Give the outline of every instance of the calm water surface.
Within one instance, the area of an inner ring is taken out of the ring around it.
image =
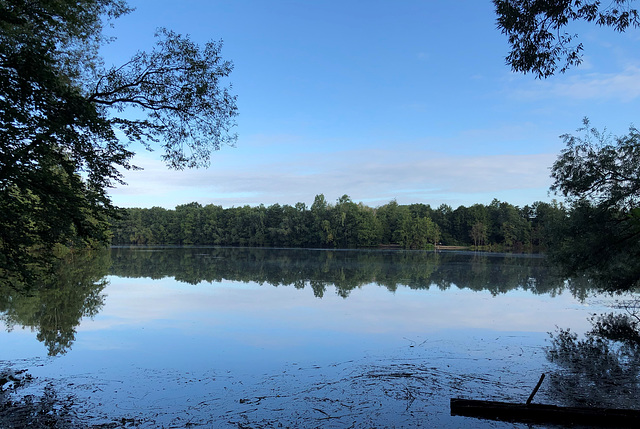
[[[115,248],[99,260],[89,276],[75,271],[61,291],[27,298],[4,297],[0,313],[10,331],[0,333],[0,367],[27,370],[34,378],[19,393],[39,395],[49,385],[63,398],[71,398],[78,416],[92,426],[121,420],[138,427],[493,427],[515,427],[509,424],[449,416],[449,398],[462,397],[525,402],[541,373],[555,371],[545,354],[549,332],[559,326],[582,332],[589,328],[589,315],[608,310],[612,300],[590,292],[587,287],[552,276],[541,257],[489,254],[388,251],[346,251],[212,248],[136,248]],[[536,397],[537,402],[563,403],[562,398],[551,397],[543,385]]]

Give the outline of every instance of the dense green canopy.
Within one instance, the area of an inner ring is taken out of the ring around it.
[[[557,203],[537,202],[521,208],[495,199],[489,205],[475,204],[469,207],[461,206],[455,209],[445,205],[435,208],[423,203],[400,205],[396,201],[374,208],[353,201],[345,194],[333,204],[327,202],[323,194],[319,194],[310,208],[300,202],[293,206],[279,204],[225,208],[211,204],[203,206],[197,203],[181,205],[170,211],[161,207],[124,209],[124,216],[113,222],[113,244],[223,245],[228,246],[341,248],[392,247],[411,249],[433,248],[437,244],[453,246],[473,246],[484,249],[526,251],[546,249],[556,240],[555,232],[567,216],[564,206]]]
[[[211,151],[223,144],[234,144],[236,137],[231,131],[236,113],[235,97],[220,82],[232,71],[232,64],[220,57],[221,42],[211,42],[200,48],[187,38],[166,30],[159,30],[157,45],[149,52],[140,52],[123,66],[106,68],[99,57],[99,48],[107,41],[102,32],[104,24],[130,11],[123,0],[62,0],[50,1],[0,0],[0,280],[20,281],[30,273],[29,263],[36,260],[40,265],[46,260],[35,256],[47,255],[56,244],[108,242],[108,217],[114,209],[107,194],[108,187],[121,182],[121,170],[134,168],[129,162],[133,154],[127,147],[128,142],[137,141],[147,145],[160,143],[165,151],[164,159],[173,169],[207,165]],[[127,116],[116,116],[125,111]]]
[[[578,130],[582,135],[564,135],[566,146],[552,167],[553,189],[563,194],[571,204],[571,214],[561,226],[558,245],[550,249],[551,253],[566,269],[566,274],[573,275],[586,271],[595,277],[610,282],[610,289],[627,289],[639,285],[640,273],[640,170],[640,133],[632,126],[627,135],[614,136],[591,127],[585,118],[583,128]]]
[[[577,135],[567,134],[562,137],[566,146],[552,167],[553,191],[560,193],[569,201],[570,215],[557,233],[558,241],[549,250],[553,258],[571,275],[587,272],[591,275],[609,283],[611,289],[618,290],[640,285],[640,165],[640,135],[635,127],[631,126],[627,135],[613,136],[597,130],[585,119]],[[498,28],[507,36],[511,50],[505,59],[515,72],[532,73],[539,78],[546,78],[581,63],[582,43],[574,44],[579,35],[566,32],[567,27],[576,22],[585,21],[620,32],[640,27],[640,16],[633,0],[615,0],[608,2],[581,0],[548,1],[544,0],[494,0]]]

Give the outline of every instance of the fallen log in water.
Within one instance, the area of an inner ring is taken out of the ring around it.
[[[524,404],[455,398],[450,399],[451,416],[462,416],[514,422],[539,423],[572,424],[606,427],[640,427],[640,410],[626,409],[593,408],[571,407],[563,407],[551,405],[535,404]]]

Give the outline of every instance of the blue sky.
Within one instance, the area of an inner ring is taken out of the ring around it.
[[[595,126],[621,135],[633,124],[640,105],[640,62],[636,56],[639,33],[616,34],[610,30],[587,25],[574,27],[586,49],[582,66],[543,81],[511,72],[504,59],[508,51],[507,39],[497,29],[491,0],[323,1],[237,0],[129,1],[136,11],[116,21],[109,33],[118,39],[103,50],[107,64],[121,64],[137,51],[152,48],[156,28],[165,27],[190,36],[196,43],[223,39],[223,56],[236,64],[229,81],[238,97],[237,144],[214,153],[209,169],[172,171],[161,164],[160,153],[139,150],[134,162],[145,170],[126,173],[127,186],[113,189],[110,194],[117,205],[125,207],[170,207],[194,201],[226,206],[312,203],[315,195],[322,193],[331,203],[345,193],[354,200],[376,208],[394,199],[401,204],[415,203],[460,205],[487,204],[494,198],[521,206],[540,200],[549,201],[549,168],[564,145],[559,135],[574,132],[587,115]]]

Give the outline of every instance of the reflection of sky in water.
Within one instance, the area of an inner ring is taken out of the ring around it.
[[[494,297],[488,292],[477,292],[452,288],[446,291],[399,288],[394,294],[373,284],[354,290],[346,300],[329,289],[322,299],[314,297],[310,288],[277,287],[239,282],[203,283],[193,286],[168,279],[156,280],[111,277],[104,309],[92,320],[84,320],[78,331],[76,342],[68,357],[93,350],[104,352],[110,349],[113,356],[126,353],[128,361],[151,361],[159,365],[180,361],[205,364],[214,361],[228,365],[240,363],[295,360],[312,361],[350,358],[394,348],[411,341],[420,342],[430,338],[448,337],[452,331],[478,330],[504,332],[531,332],[544,333],[554,330],[556,325],[584,329],[587,325],[585,308],[567,293],[553,298],[545,295],[533,295],[516,291]]]
[[[584,314],[579,310],[585,307],[567,292],[555,297],[515,290],[495,297],[486,291],[478,292],[453,288],[443,291],[433,288],[429,290],[415,290],[401,287],[394,294],[381,287],[370,285],[352,291],[347,299],[342,298],[329,289],[321,299],[314,297],[309,287],[299,291],[291,286],[277,287],[240,282],[204,283],[195,286],[170,280],[124,279],[112,277],[106,292],[108,296],[105,307],[94,321],[83,323],[81,330],[103,329],[121,324],[150,327],[168,325],[188,331],[208,331],[218,326],[233,330],[243,325],[261,329],[276,329],[275,334],[307,329],[346,332],[365,335],[388,332],[428,332],[446,329],[473,328],[545,332],[553,329],[555,325],[584,325]]]
[[[453,287],[447,290],[414,290],[403,287],[392,293],[382,287],[369,285],[353,290],[345,300],[329,288],[322,299],[314,297],[310,287],[300,290],[290,286],[277,287],[239,282],[203,283],[191,285],[166,278],[160,280],[123,278],[111,276],[104,292],[107,296],[104,308],[93,320],[85,319],[77,330],[76,341],[67,358],[81,351],[94,350],[122,350],[129,354],[157,354],[159,359],[170,360],[174,354],[194,355],[206,352],[230,361],[252,357],[258,352],[266,356],[295,355],[299,359],[313,359],[348,352],[361,353],[369,348],[382,349],[405,342],[440,336],[446,331],[475,329],[502,332],[551,332],[558,326],[568,326],[579,332],[588,327],[587,317],[592,310],[566,292],[555,297],[515,290],[495,297],[486,291],[478,292]],[[37,343],[17,338],[18,328],[7,341],[11,341],[16,356],[25,357],[24,351],[45,353]]]
[[[356,362],[360,371],[380,365],[429,365],[430,371],[440,371],[446,379],[470,372],[481,375],[473,380],[498,380],[502,396],[525,394],[529,382],[534,384],[546,363],[542,351],[547,333],[561,326],[580,332],[588,328],[587,317],[595,310],[578,301],[567,292],[554,297],[515,290],[498,296],[454,287],[447,290],[417,290],[401,287],[394,293],[372,284],[353,290],[345,300],[329,287],[322,299],[314,297],[310,287],[300,290],[290,286],[276,287],[254,283],[226,282],[189,285],[166,278],[159,280],[112,277],[104,291],[107,296],[104,308],[93,320],[83,320],[77,331],[76,341],[67,355],[49,359],[47,365],[31,369],[31,373],[44,379],[57,377],[77,392],[86,377],[86,386],[99,386],[84,393],[110,407],[109,412],[119,414],[161,406],[185,414],[194,396],[209,398],[211,403],[229,398],[225,406],[231,409],[238,406],[238,397],[253,397],[269,389],[282,389],[281,396],[299,384],[311,392],[318,381],[335,376],[350,380],[349,389],[358,389],[351,372],[337,363]],[[46,349],[35,340],[35,333],[18,329],[0,334],[0,343],[12,345],[10,349],[3,347],[0,359],[20,359],[46,356]],[[458,426],[447,419],[446,400],[457,391],[443,384],[446,394],[437,400],[439,424]],[[466,387],[468,395],[497,396],[496,388],[473,384]],[[302,393],[300,398],[289,395],[288,403],[273,406],[275,411],[289,407],[300,407],[307,401]],[[156,417],[155,422],[173,422],[172,417]],[[285,373],[295,374],[277,379],[271,384],[272,377]],[[293,370],[306,368],[302,378]],[[421,392],[428,392],[428,386],[418,386]],[[190,391],[180,386],[189,383]]]

